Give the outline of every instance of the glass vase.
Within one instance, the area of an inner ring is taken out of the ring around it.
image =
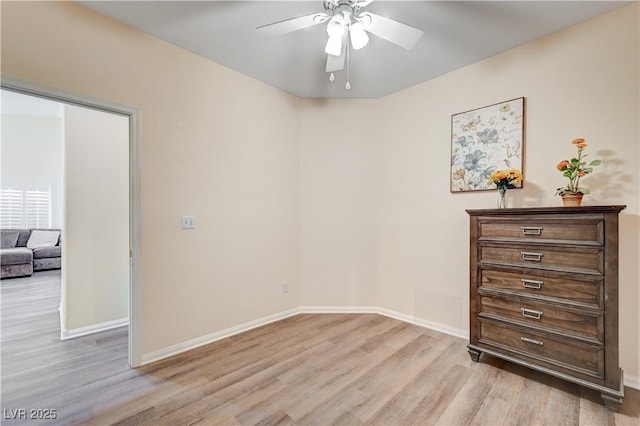
[[[505,188],[498,188],[499,197],[498,200],[497,208],[502,209],[506,208],[506,193],[507,189]]]

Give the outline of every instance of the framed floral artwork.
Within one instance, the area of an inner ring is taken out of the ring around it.
[[[495,170],[510,169],[523,170],[524,135],[524,104],[525,98],[521,97],[507,101],[452,115],[451,124],[451,165],[450,192],[460,192],[496,189],[496,185],[488,181],[491,175]],[[521,181],[518,187],[522,187]]]

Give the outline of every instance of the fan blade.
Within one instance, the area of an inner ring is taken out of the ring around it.
[[[355,5],[361,8],[362,8],[367,6],[375,0],[357,0]]]
[[[370,12],[364,12],[362,22],[366,30],[375,35],[397,45],[409,50],[414,47],[417,42],[422,36],[425,33],[421,30],[410,26],[384,17]]]
[[[344,48],[340,56],[327,55],[326,72],[328,73],[344,69],[345,61],[345,53]]]
[[[336,56],[328,54],[327,56],[326,71],[327,73],[337,71],[344,69],[345,63],[346,52],[346,48],[348,41],[348,36],[346,31],[342,38],[342,47],[340,56]]]
[[[325,13],[315,13],[309,15],[293,18],[282,21],[261,26],[255,29],[262,34],[273,36],[281,35],[312,26],[326,21],[330,17]]]

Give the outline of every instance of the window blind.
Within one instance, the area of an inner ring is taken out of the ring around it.
[[[17,190],[9,188],[0,190],[0,227],[4,229],[11,228],[50,228],[52,220],[51,203],[51,190],[49,187],[46,191],[36,190]]]

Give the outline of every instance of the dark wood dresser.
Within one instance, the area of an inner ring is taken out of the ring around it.
[[[618,214],[625,206],[600,206],[466,210],[470,217],[470,343],[467,350],[476,363],[483,352],[599,391],[608,410],[617,411],[624,395],[623,372],[619,366],[618,323]]]

